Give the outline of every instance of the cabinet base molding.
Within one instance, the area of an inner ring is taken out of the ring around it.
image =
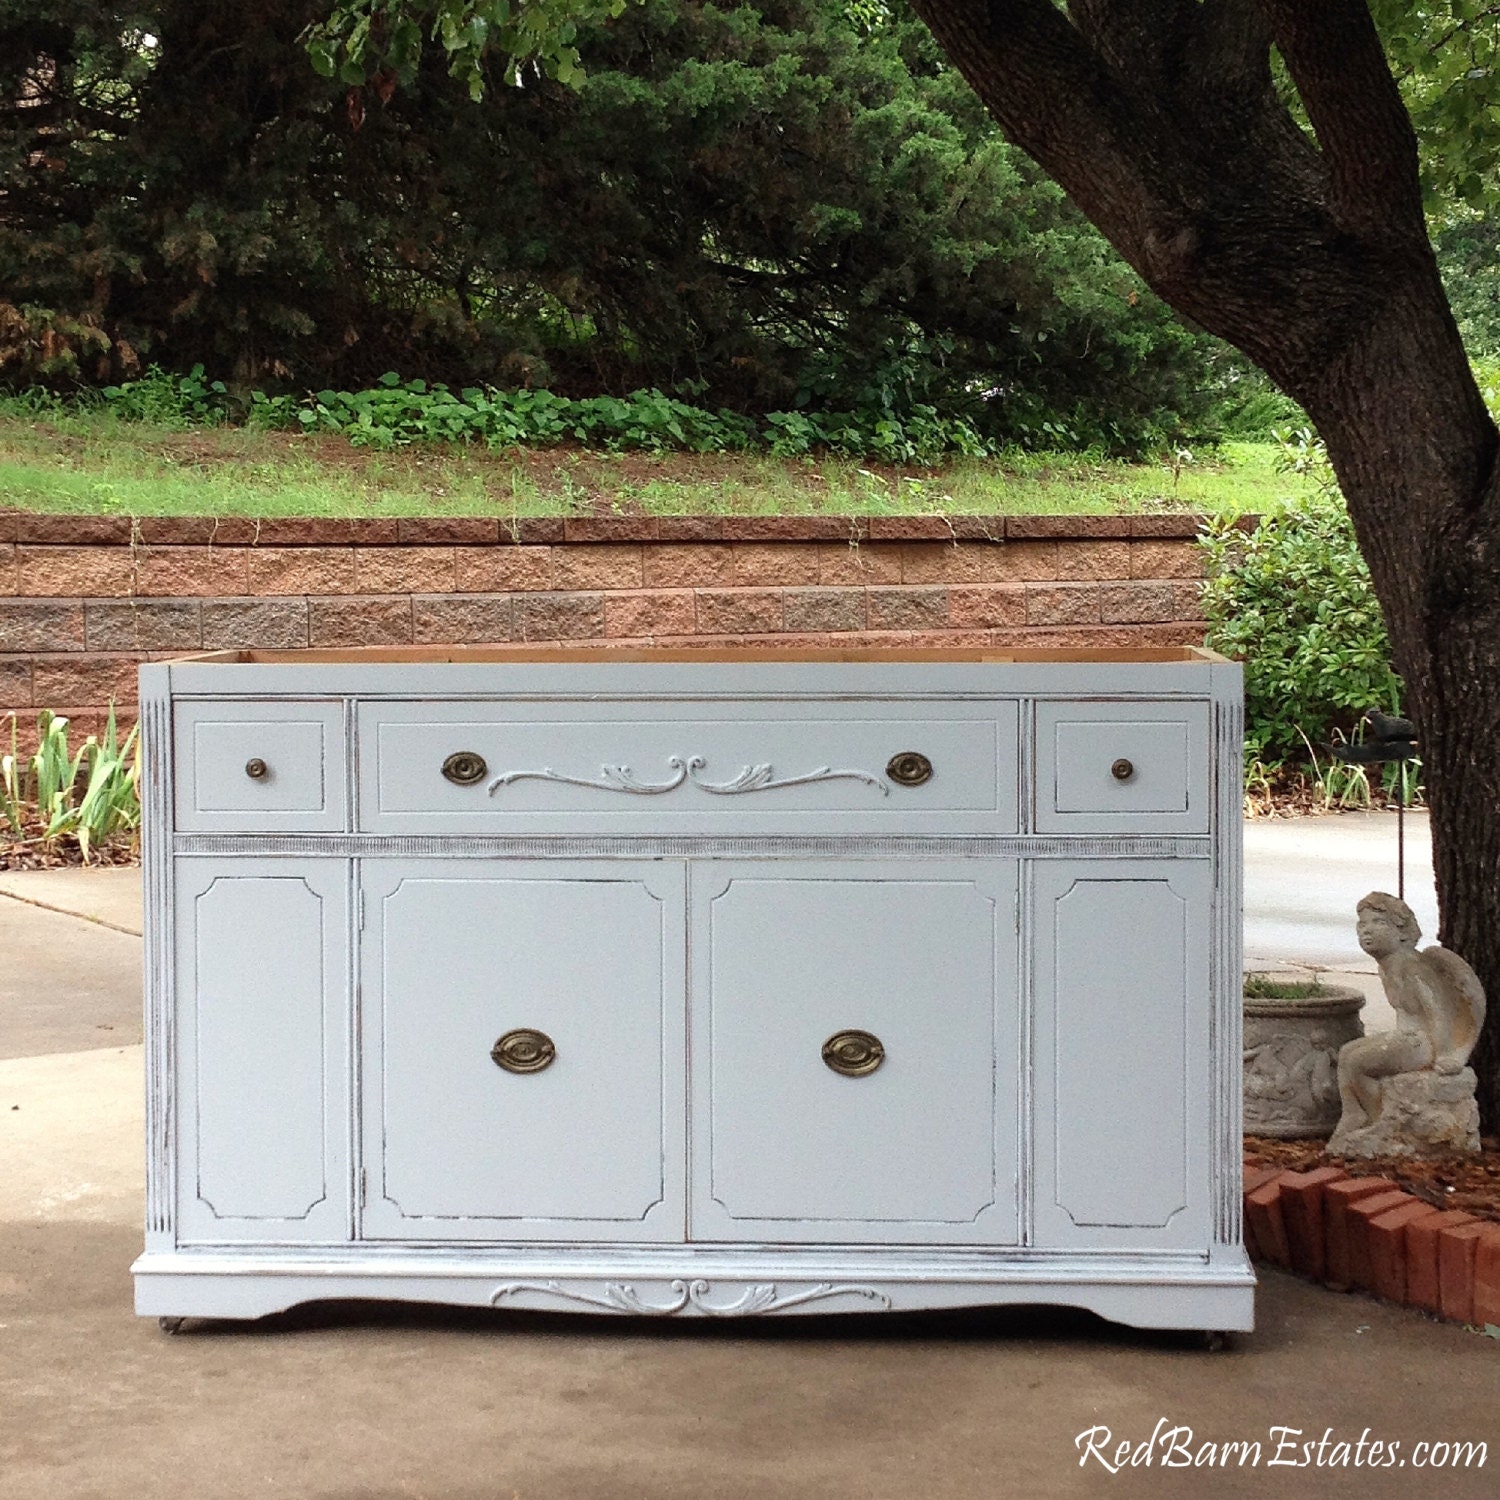
[[[1087,1309],[1109,1320],[1137,1327],[1248,1331],[1253,1327],[1254,1273],[1238,1247],[1213,1261],[1188,1255],[1052,1255],[1034,1252],[986,1261],[880,1264],[862,1255],[842,1260],[820,1254],[816,1264],[763,1252],[752,1266],[738,1253],[734,1270],[695,1265],[678,1256],[557,1266],[498,1254],[440,1252],[379,1257],[247,1256],[207,1252],[148,1253],[135,1262],[136,1312],[145,1316],[254,1319],[310,1302],[374,1299],[548,1312],[696,1318],[934,1310],[1010,1305],[1047,1305]]]

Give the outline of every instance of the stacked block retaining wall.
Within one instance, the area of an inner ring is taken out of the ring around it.
[[[1088,517],[759,517],[263,520],[37,515],[0,511],[0,713],[67,712],[80,733],[96,731],[111,700],[125,723],[133,720],[137,663],[201,650],[511,642],[699,646],[1128,647],[1201,644],[1199,519],[1192,516]]]

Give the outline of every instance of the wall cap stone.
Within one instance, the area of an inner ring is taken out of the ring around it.
[[[926,541],[1002,543],[1015,540],[1191,540],[1199,535],[1207,517],[1194,513],[1117,516],[1081,515],[891,515],[496,517],[302,518],[129,517],[0,511],[0,540],[31,545],[244,546],[537,545],[705,541],[713,542]]]

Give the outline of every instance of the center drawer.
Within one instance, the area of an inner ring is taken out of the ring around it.
[[[1018,718],[1015,702],[676,702],[364,702],[359,709],[360,829],[388,833],[660,833],[1015,832],[1019,807]]]

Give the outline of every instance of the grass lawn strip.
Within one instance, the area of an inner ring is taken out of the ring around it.
[[[180,430],[89,414],[49,421],[0,418],[0,507],[56,513],[270,517],[431,516],[983,514],[1123,514],[1174,511],[1268,510],[1311,489],[1306,479],[1277,470],[1278,449],[1272,444],[1232,443],[1186,464],[1130,464],[1083,455],[1012,453],[996,459],[963,459],[938,469],[897,469],[844,460],[781,459],[747,454],[611,453],[571,448],[488,450],[476,447],[414,446],[386,452],[354,447],[345,438],[223,427]]]

